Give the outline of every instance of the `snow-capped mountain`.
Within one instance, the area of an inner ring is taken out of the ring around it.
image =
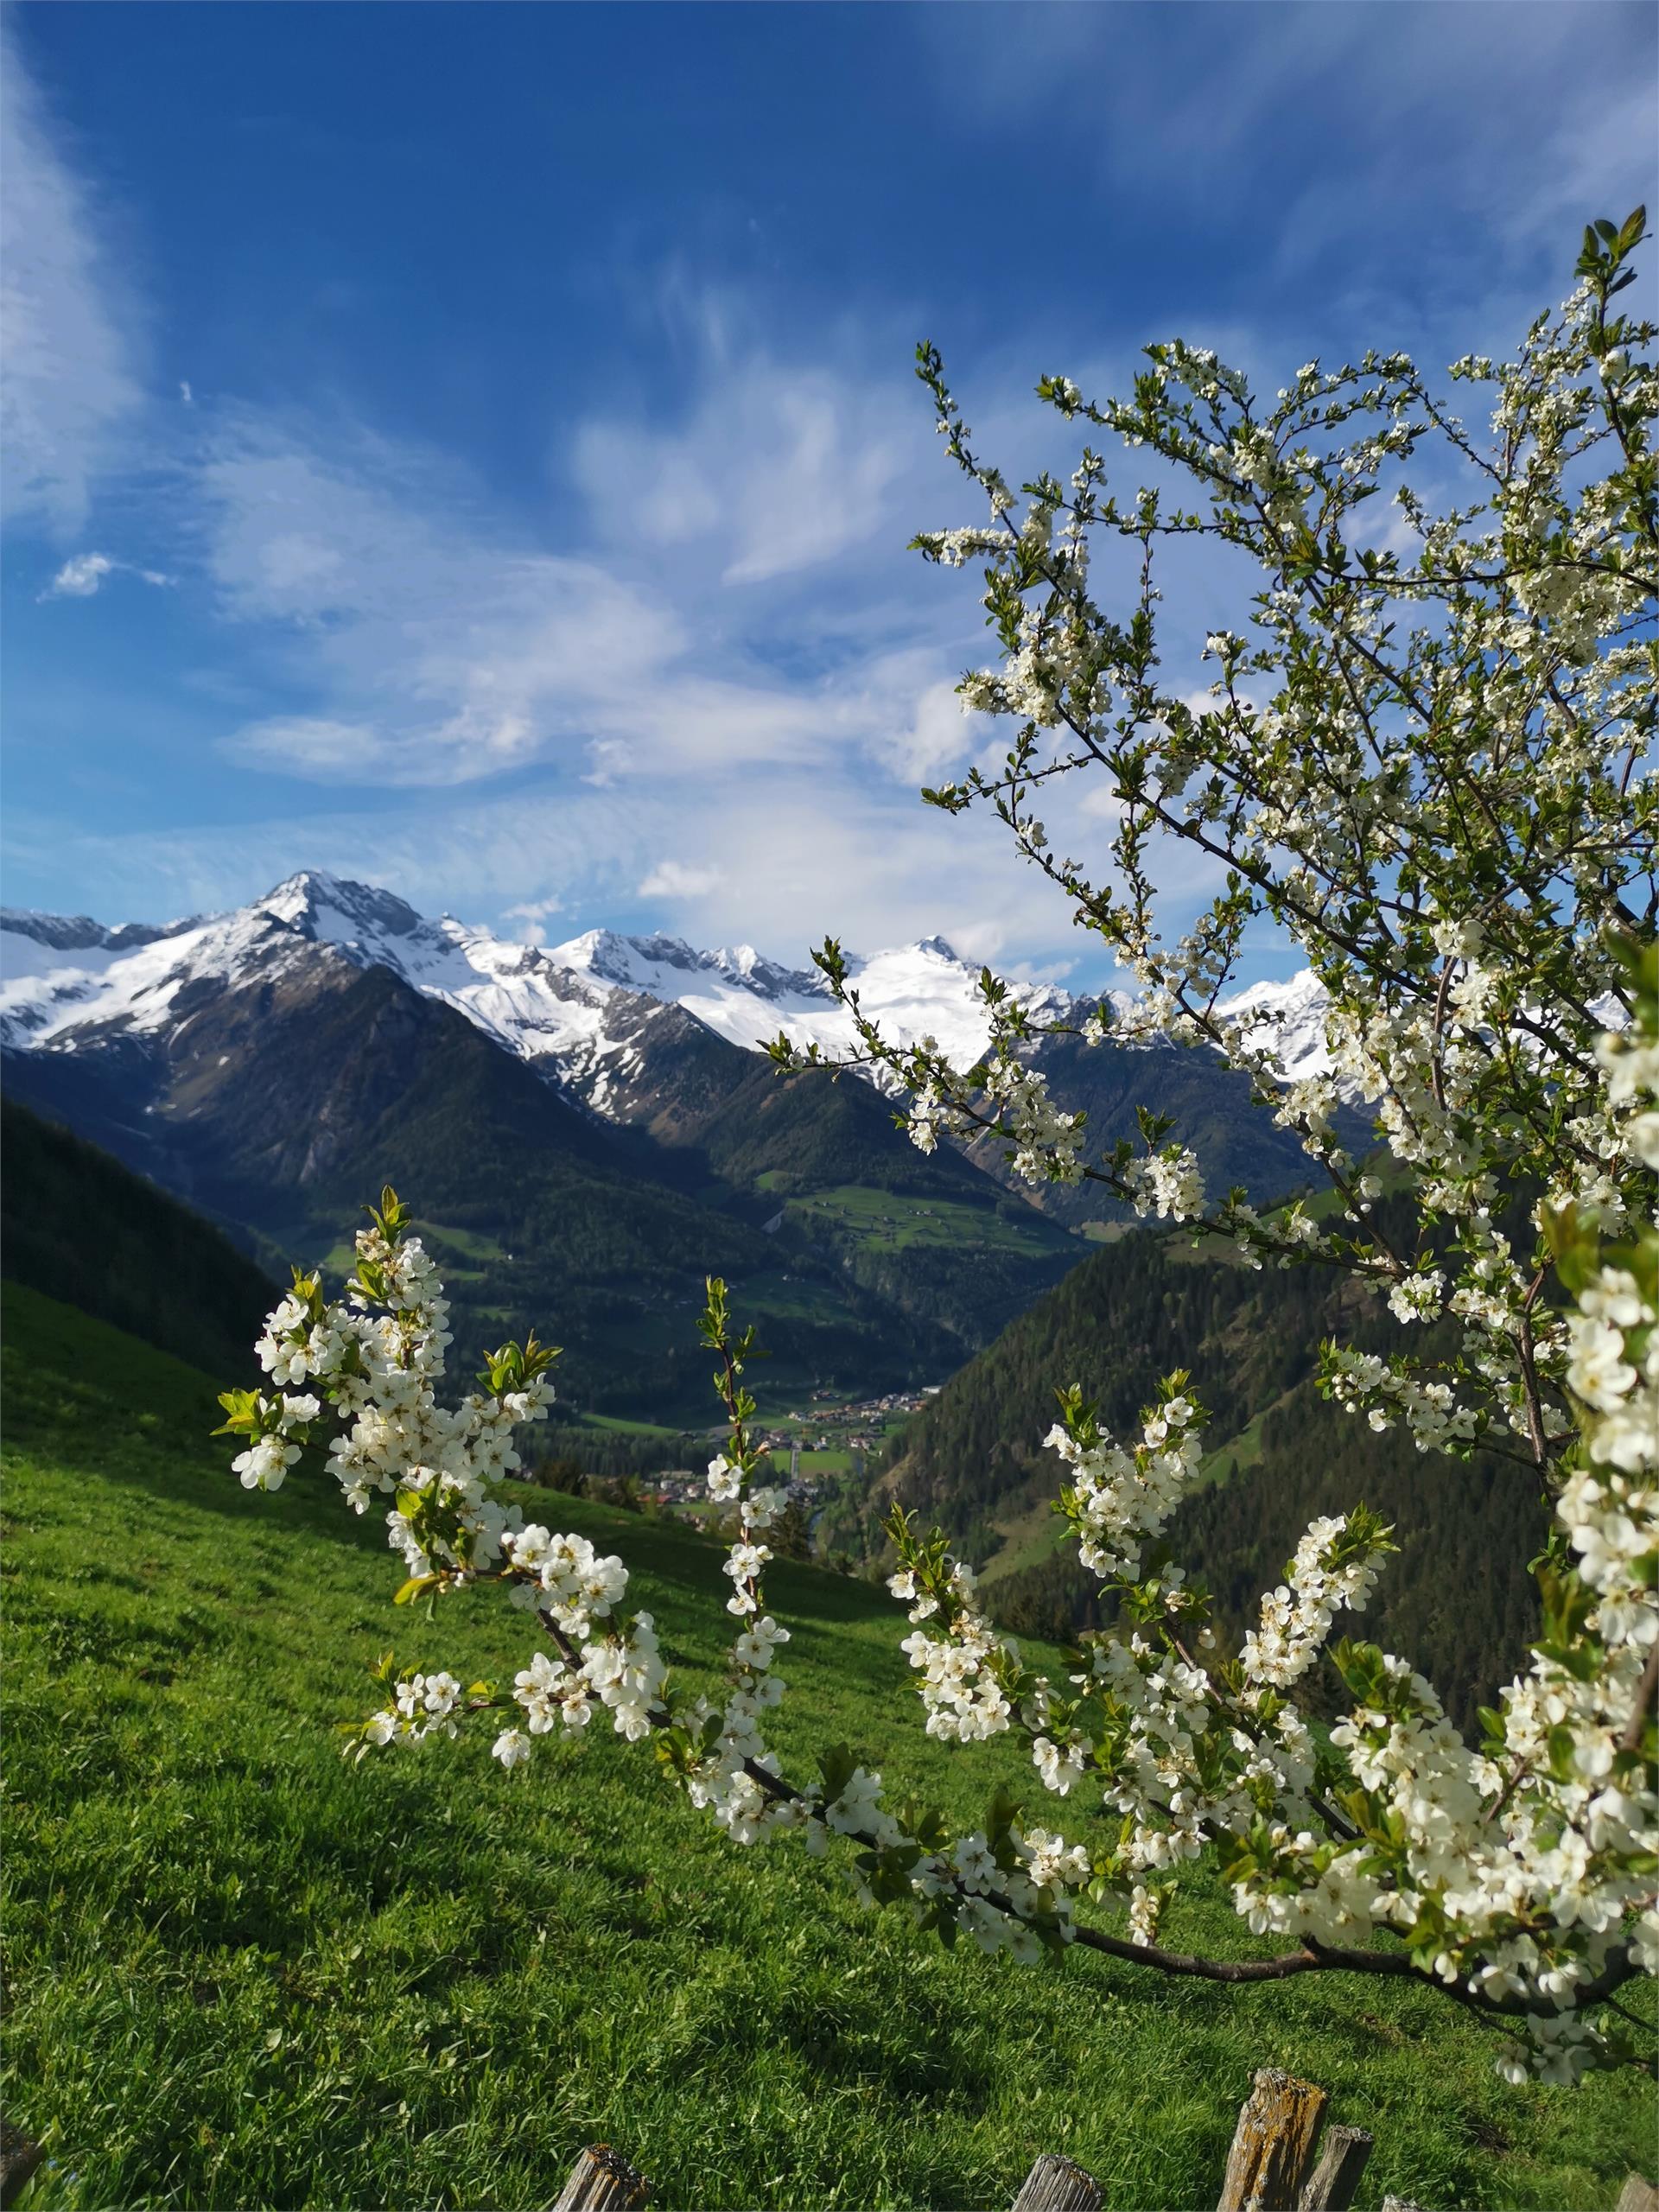
[[[98,1035],[158,1033],[177,1019],[181,994],[207,980],[230,984],[270,976],[322,945],[358,966],[386,966],[422,993],[454,1006],[498,1041],[603,1114],[626,1118],[630,1079],[639,1072],[645,1033],[671,1007],[730,1044],[754,1051],[779,1034],[836,1052],[852,1042],[850,1021],[816,970],[785,969],[746,945],[704,952],[670,936],[630,937],[596,929],[550,950],[505,940],[448,917],[430,921],[390,892],[304,870],[245,907],[223,916],[110,930],[92,921],[0,910],[0,1040],[14,1050],[70,1050]],[[988,1031],[975,969],[938,937],[850,963],[864,1009],[904,1043],[931,1034],[954,1059],[970,1063],[983,1049]],[[1053,1020],[1071,1006],[1066,994],[1037,986],[1028,995],[1034,1014]]]
[[[443,1001],[588,1108],[611,1120],[637,1120],[655,1096],[651,1062],[707,1034],[753,1052],[779,1034],[836,1054],[852,1043],[851,1022],[817,970],[784,968],[746,945],[702,951],[671,936],[630,937],[595,929],[550,950],[504,939],[447,916],[432,921],[387,890],[303,870],[251,905],[221,916],[109,928],[91,919],[0,910],[0,1042],[14,1051],[72,1052],[89,1043],[165,1035],[187,1017],[204,988],[265,982],[323,951],[359,968],[386,967],[423,995]],[[938,937],[849,962],[864,1010],[901,1044],[931,1034],[959,1065],[979,1058],[989,1032],[975,969]],[[1324,1065],[1324,992],[1306,970],[1285,982],[1256,984],[1228,1001],[1224,1011],[1251,1016],[1250,1042],[1275,1046],[1287,1077],[1313,1073]],[[1078,1014],[1083,1004],[1052,986],[1029,987],[1031,1012],[1042,1021]]]
[[[625,1113],[624,1097],[641,1064],[641,1032],[667,1011],[660,1002],[607,983],[593,985],[539,949],[505,942],[448,918],[432,923],[391,893],[308,870],[288,880],[262,899],[224,916],[110,931],[89,921],[0,910],[0,1041],[11,1050],[67,1052],[119,1038],[160,1038],[175,1028],[207,987],[241,988],[268,982],[322,954],[359,968],[386,967],[423,994],[455,1007],[488,1035],[601,1112]]]
[[[853,1042],[852,1023],[817,969],[785,969],[745,945],[705,952],[663,935],[640,939],[596,930],[553,949],[549,957],[598,985],[622,988],[677,1004],[729,1041],[753,1049],[763,1047],[782,1032],[796,1045],[817,1044],[826,1052],[843,1051]],[[931,1033],[953,1058],[971,1065],[985,1047],[989,1028],[977,988],[978,969],[959,957],[944,939],[935,937],[849,962],[862,1007],[890,1036],[906,1044]],[[1064,1015],[1072,1004],[1068,994],[1038,986],[1027,994],[1033,1013],[1050,1020]]]
[[[450,1084],[463,1064],[542,1128],[502,1069],[486,1077],[463,1038],[543,1081],[577,1128],[560,1128],[567,1151],[582,1130],[632,1149],[628,1173],[728,1183],[758,1202],[762,1171],[825,1188],[883,1179],[918,1170],[887,1109],[861,1085],[778,1086],[760,1047],[780,1033],[837,1057],[853,1043],[851,1022],[816,970],[783,968],[747,947],[701,951],[675,938],[594,931],[550,950],[509,941],[449,917],[429,919],[388,891],[307,870],[230,914],[111,929],[92,920],[0,911],[0,1035],[13,1091],[189,1194],[209,1159],[238,1194],[220,1210],[252,1222],[262,1179],[325,1177],[356,1127],[399,1130],[419,1077],[411,1051],[437,1056]],[[1092,1004],[1039,985],[1026,994],[1034,1017],[1072,1026],[1042,1040],[1035,1055],[1060,1108],[1086,1115],[1090,1139],[1103,1149],[1137,1131],[1142,1108],[1167,1114],[1221,1188],[1240,1184],[1269,1201],[1306,1179],[1299,1143],[1251,1105],[1249,1081],[1209,1054],[1128,1039],[1090,1046],[1075,1033]],[[897,1043],[932,1036],[959,1066],[982,1057],[988,1027],[976,969],[937,938],[848,962],[862,1007]],[[1322,1056],[1321,995],[1306,975],[1237,996],[1255,1042],[1278,1040],[1287,1073],[1309,1073]],[[1026,1186],[994,1142],[931,1164],[941,1173],[983,1173],[1065,1228],[1082,1229],[1113,1209],[1095,1185]]]
[[[1328,1071],[1331,1063],[1325,1040],[1326,992],[1310,970],[1304,969],[1286,982],[1257,983],[1217,1003],[1217,1012],[1232,1019],[1247,1020],[1242,1040],[1249,1048],[1271,1051],[1284,1080],[1294,1081]]]
[[[281,932],[270,917],[251,908],[220,918],[194,918],[159,926],[130,925],[110,929],[89,919],[0,910],[0,1042],[13,1049],[73,1048],[84,1036],[114,1025],[128,1034],[154,1034],[175,1020],[178,995],[194,982],[244,980],[264,971],[271,959],[294,949],[292,933]]]

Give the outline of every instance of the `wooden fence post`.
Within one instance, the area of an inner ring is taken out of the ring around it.
[[[1091,2175],[1071,2159],[1058,2154],[1043,2154],[1036,2159],[1016,2198],[1012,2212],[1100,2212],[1103,2202],[1103,2190]]]
[[[1640,2173],[1633,2172],[1627,2177],[1618,2202],[1617,2212],[1659,2212],[1659,2190]]]
[[[635,2212],[647,2202],[650,2187],[640,2175],[607,2144],[591,2145],[581,2154],[552,2212]]]
[[[1298,2212],[1349,2212],[1372,2147],[1372,2138],[1365,2130],[1334,2125],[1326,2127],[1319,2141],[1319,2159],[1299,2198]]]
[[[1243,2107],[1230,2149],[1217,2212],[1295,2212],[1328,2096],[1323,2089],[1272,2067],[1256,2072],[1251,2094]]]
[[[0,2207],[9,2206],[36,2171],[45,2155],[41,2146],[14,2124],[0,2120]]]

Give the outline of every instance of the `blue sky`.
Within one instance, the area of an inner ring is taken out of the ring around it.
[[[1014,472],[1063,454],[1030,390],[1046,369],[1099,389],[1127,381],[1141,344],[1180,331],[1275,384],[1306,358],[1402,344],[1435,365],[1471,346],[1498,352],[1563,285],[1582,221],[1655,197],[1656,14],[1649,5],[1392,4],[410,6],[22,5],[5,16],[4,867],[10,902],[146,919],[239,902],[307,863],[387,882],[417,903],[553,941],[598,923],[754,944],[792,960],[828,930],[865,949],[938,930],[970,953],[1054,972],[1078,957],[1065,912],[995,837],[921,808],[914,792],[983,744],[950,694],[982,637],[970,578],[928,569],[902,549],[916,528],[976,518],[939,451],[910,359],[918,336],[939,343],[982,446]],[[1198,572],[1167,616],[1177,650],[1226,615],[1220,580]]]

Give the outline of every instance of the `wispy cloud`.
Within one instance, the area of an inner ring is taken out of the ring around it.
[[[721,882],[722,871],[717,867],[684,863],[676,860],[667,860],[654,867],[638,887],[640,897],[682,900],[704,898]]]
[[[58,151],[54,128],[15,46],[9,22],[0,17],[0,139],[6,184],[0,200],[0,433],[7,459],[0,486],[0,515],[41,524],[60,539],[73,536],[86,522],[98,475],[112,466],[143,403],[142,386],[134,367],[133,308],[103,248],[107,216]]]
[[[591,560],[546,553],[489,524],[441,456],[388,443],[368,432],[242,414],[222,421],[198,480],[204,564],[222,612],[272,649],[287,688],[315,695],[316,711],[258,718],[226,733],[226,748],[254,766],[321,781],[442,785],[468,782],[574,751],[617,719],[609,707],[618,690],[642,689],[683,644],[676,613]]]
[[[263,643],[286,688],[315,702],[233,725],[222,741],[234,757],[268,772],[321,782],[446,786],[537,766],[605,789],[678,779],[730,778],[786,764],[911,777],[965,753],[970,741],[950,696],[957,662],[937,582],[916,566],[912,588],[866,610],[871,538],[885,558],[901,526],[887,508],[825,552],[824,614],[784,613],[785,512],[811,495],[798,486],[765,519],[759,490],[735,483],[742,557],[713,574],[703,547],[667,539],[622,550],[607,541],[632,496],[627,483],[594,480],[586,551],[550,554],[491,515],[474,486],[442,455],[388,442],[364,428],[243,412],[221,420],[198,479],[202,561],[224,614]],[[808,376],[825,416],[843,424],[826,449],[846,444],[873,400],[849,380]],[[710,422],[740,408],[753,372],[739,364],[733,387],[707,397],[698,418]],[[716,474],[711,457],[690,437],[698,474]]]
[[[556,912],[563,935],[598,924],[636,929],[666,922],[701,943],[746,941],[798,964],[806,948],[833,933],[863,951],[938,932],[972,958],[1007,952],[1049,972],[1076,960],[1075,933],[1039,876],[1015,859],[997,826],[971,818],[955,823],[895,791],[851,786],[825,808],[809,779],[785,770],[726,792],[719,807],[691,817],[679,791],[464,792],[446,802],[440,836],[419,794],[392,795],[374,810],[308,808],[242,824],[232,839],[180,831],[92,832],[67,818],[46,819],[9,808],[0,847],[12,863],[49,841],[81,879],[99,886],[98,911],[111,918],[217,910],[241,903],[305,865],[385,883],[428,914],[448,910],[524,937]],[[677,846],[673,893],[639,889]]]
[[[781,362],[759,351],[741,359],[705,359],[704,390],[688,422],[675,429],[641,420],[601,419],[584,424],[575,441],[571,465],[606,537],[639,537],[660,547],[696,543],[715,559],[725,584],[753,584],[821,567],[869,541],[885,518],[891,492],[913,461],[918,416],[901,381],[864,384],[819,365]],[[729,348],[730,336],[722,330],[720,352]]]
[[[142,567],[95,551],[69,557],[36,598],[41,602],[58,598],[88,598],[97,594],[106,577],[123,573],[130,574],[152,587],[169,587],[175,580],[163,572]]]

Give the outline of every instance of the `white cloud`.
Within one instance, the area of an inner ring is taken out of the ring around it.
[[[73,556],[64,563],[46,588],[36,597],[41,602],[61,597],[86,598],[97,594],[105,577],[119,573],[133,574],[146,584],[160,588],[170,587],[175,580],[162,572],[141,567],[96,552]]]
[[[812,613],[777,601],[774,582],[758,577],[753,619],[734,625],[722,619],[723,585],[700,550],[546,554],[484,513],[474,488],[437,456],[354,430],[244,413],[222,423],[200,475],[202,556],[225,615],[262,632],[286,692],[310,697],[226,731],[226,749],[262,770],[315,779],[444,787],[534,766],[577,777],[599,790],[664,778],[729,778],[790,762],[868,766],[883,776],[933,767],[967,743],[947,699],[958,655],[942,642],[939,582],[915,565],[912,592],[866,590],[867,546],[849,547]],[[900,542],[897,524],[874,538],[876,558]]]
[[[503,910],[503,920],[519,924],[518,935],[521,942],[534,945],[544,945],[548,939],[547,921],[564,911],[564,901],[556,895],[513,904]]]
[[[914,460],[922,416],[900,378],[876,385],[821,367],[783,364],[760,353],[708,374],[702,398],[682,429],[666,430],[636,422],[594,421],[582,427],[575,442],[572,465],[602,531],[663,546],[712,543],[725,584],[750,586],[825,564],[874,538],[886,516],[889,494]]]
[[[626,775],[634,765],[632,747],[623,738],[590,741],[585,750],[589,765],[581,780],[595,788],[607,788]]]
[[[73,535],[86,520],[95,480],[113,462],[143,396],[132,362],[132,313],[103,252],[110,216],[99,209],[59,154],[54,126],[26,68],[9,25],[0,22],[0,148],[3,149],[5,189],[0,199],[0,438],[7,459],[0,491],[0,512],[11,523],[40,524],[59,539]]]
[[[238,754],[252,765],[322,782],[365,783],[396,766],[384,741],[372,726],[317,716],[273,716],[242,726],[232,742]]]
[[[359,780],[441,785],[472,781],[540,760],[571,759],[607,723],[626,735],[616,700],[643,692],[685,643],[679,617],[669,604],[587,559],[544,553],[484,525],[469,491],[437,457],[354,431],[325,435],[315,428],[246,414],[225,423],[202,469],[204,559],[226,615],[266,631],[293,686],[318,695],[317,714],[264,718],[226,734],[232,752],[267,769],[334,781],[360,763]],[[348,753],[332,741],[342,727],[353,732]]]
[[[98,592],[104,578],[112,572],[116,564],[105,555],[94,552],[70,557],[67,560],[39,597],[42,600],[60,597],[91,597]]]
[[[698,899],[713,891],[722,880],[722,871],[715,867],[694,865],[671,860],[658,863],[639,884],[638,892],[641,897],[675,899]]]

